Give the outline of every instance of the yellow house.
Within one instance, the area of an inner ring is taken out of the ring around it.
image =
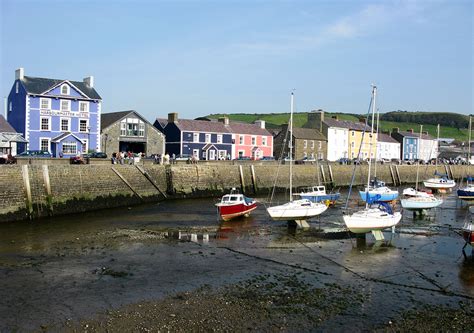
[[[369,159],[369,154],[372,159],[376,157],[377,139],[377,133],[370,134],[370,127],[366,129],[365,133],[361,130],[359,126],[356,128],[349,129],[349,140],[348,138],[349,146],[349,157],[352,158]],[[360,145],[362,141],[362,146]],[[360,149],[360,156],[359,154]]]

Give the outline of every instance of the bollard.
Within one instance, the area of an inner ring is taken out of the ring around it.
[[[191,242],[197,242],[197,234],[191,234]]]

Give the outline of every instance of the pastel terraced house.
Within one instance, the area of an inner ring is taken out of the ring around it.
[[[8,120],[15,130],[23,135],[28,142],[28,150],[48,151],[55,157],[68,157],[90,151],[100,151],[100,117],[102,100],[94,87],[94,78],[90,76],[81,81],[24,76],[24,68],[15,70],[15,80],[7,100]]]

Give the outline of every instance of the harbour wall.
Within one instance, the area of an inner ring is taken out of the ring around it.
[[[263,164],[216,164],[189,164],[167,165],[146,164],[142,166],[101,164],[79,165],[44,164],[20,165],[0,165],[0,222],[28,219],[88,211],[106,208],[126,206],[169,199],[218,196],[234,187],[249,195],[267,195],[275,186],[278,192],[289,188],[289,165]],[[293,188],[300,188],[323,183],[330,187],[345,187],[350,185],[354,166],[333,164],[319,165],[293,165]],[[377,176],[388,184],[395,185],[416,183],[416,166],[404,165],[377,165]],[[438,172],[445,173],[457,180],[467,175],[470,167],[461,165],[449,166],[438,166]],[[354,185],[364,185],[367,181],[368,165],[361,165],[356,168],[354,175]],[[419,166],[419,180],[430,178],[435,172],[435,166]]]

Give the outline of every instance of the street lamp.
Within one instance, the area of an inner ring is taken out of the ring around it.
[[[90,152],[89,151],[90,143],[90,132],[91,128],[89,125],[87,128],[88,134],[88,136],[87,147],[88,145],[86,153]]]

